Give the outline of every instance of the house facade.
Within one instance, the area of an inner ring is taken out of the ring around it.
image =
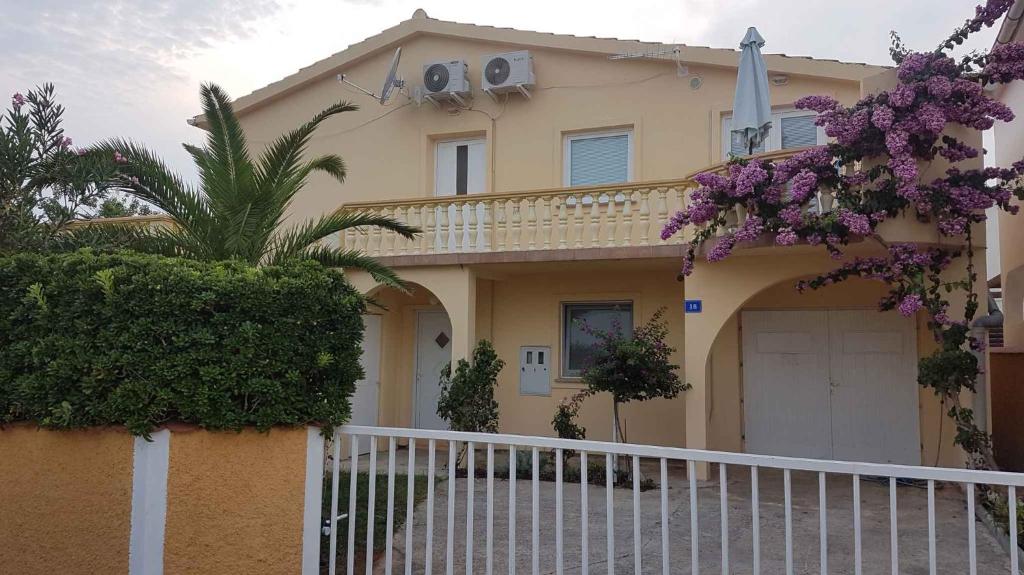
[[[477,340],[489,339],[506,365],[497,382],[501,432],[553,436],[551,421],[559,402],[583,388],[579,377],[591,341],[577,323],[637,325],[664,307],[681,379],[694,386],[677,398],[630,404],[623,409],[626,440],[636,443],[860,461],[957,465],[961,456],[952,446],[955,429],[936,399],[916,384],[917,359],[933,349],[924,319],[876,311],[885,286],[861,280],[802,295],[794,290],[795,281],[836,267],[823,247],[752,245],[719,264],[702,262],[685,282],[677,280],[685,238],[660,239],[661,228],[695,186],[691,175],[715,168],[743,147],[728,137],[738,51],[559,35],[439,21],[418,10],[411,19],[236,101],[235,107],[252,146],[261,146],[339,99],[356,102],[361,110],[334,118],[312,138],[310,153],[339,153],[349,166],[346,184],[315,178],[295,200],[290,213],[299,219],[340,209],[379,212],[417,225],[425,232],[412,242],[375,230],[348,232],[336,240],[393,266],[413,288],[408,294],[375,285],[366,274],[350,272],[351,281],[383,306],[367,315],[364,361],[367,375],[356,392],[353,424],[443,428],[436,411],[441,365],[470,355]],[[827,141],[810,113],[794,109],[793,102],[806,94],[829,94],[845,104],[895,83],[893,72],[882,67],[767,54],[774,119],[771,141],[754,153],[785,155]],[[488,92],[481,89],[494,54],[532,60],[531,81]],[[611,399],[598,395],[586,400],[579,420],[592,440],[611,439]],[[941,243],[933,228],[898,218],[882,225],[885,240]],[[402,55],[397,69],[406,84],[383,105],[352,85],[378,93],[398,46]],[[471,88],[452,94],[431,92],[434,81],[457,82],[463,72]],[[883,253],[883,245],[872,240],[849,246],[849,255]],[[809,209],[829,209],[830,199],[821,195]]]

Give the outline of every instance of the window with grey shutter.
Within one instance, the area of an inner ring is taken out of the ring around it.
[[[629,169],[630,137],[628,133],[571,137],[568,141],[569,180],[567,185],[573,186],[623,183],[629,181]]]
[[[811,115],[793,116],[781,118],[781,147],[784,149],[812,146],[817,144],[817,127],[815,124],[815,115]]]

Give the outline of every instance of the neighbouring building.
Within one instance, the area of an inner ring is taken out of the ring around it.
[[[1013,215],[1001,210],[998,217],[1000,274],[997,278],[1001,297],[1000,305],[1003,318],[1002,346],[990,348],[992,395],[992,425],[993,443],[997,462],[1006,469],[1024,472],[1024,425],[1021,421],[1021,414],[1024,410],[1024,214]],[[1024,107],[1024,82],[1018,80],[1008,84],[999,85],[996,89],[996,97],[1017,112],[1017,119],[1008,123],[996,123],[994,130],[994,147],[995,165],[1008,166],[1024,158],[1024,119],[1020,116]],[[1005,17],[996,40],[996,45],[1024,41],[1024,26],[1020,23],[1024,13],[1024,1],[1018,0]]]
[[[346,233],[337,240],[392,265],[414,288],[411,295],[378,287],[363,273],[350,274],[356,285],[386,307],[366,316],[366,380],[359,384],[353,424],[443,428],[435,412],[441,365],[468,356],[477,340],[488,338],[507,364],[498,381],[502,432],[550,436],[557,402],[581,389],[580,372],[590,341],[575,320],[603,326],[616,319],[633,326],[664,306],[682,378],[694,387],[676,399],[630,404],[624,410],[627,440],[640,443],[847,460],[958,465],[961,457],[953,447],[955,429],[932,394],[916,384],[917,359],[934,348],[924,320],[876,311],[885,285],[860,280],[800,296],[794,282],[836,266],[822,247],[747,247],[724,263],[701,263],[686,282],[677,281],[684,240],[659,238],[662,225],[684,202],[694,173],[718,168],[730,153],[745,152],[729,136],[738,51],[543,33],[435,20],[418,9],[412,18],[234,102],[253,148],[263,145],[340,99],[359,103],[360,110],[334,118],[313,136],[310,153],[340,153],[350,170],[343,187],[325,178],[312,180],[290,209],[296,219],[338,210],[365,210],[397,217],[425,229],[413,242],[374,230]],[[895,83],[893,71],[879,66],[767,54],[774,119],[771,140],[756,153],[786,155],[796,149],[826,142],[811,113],[794,109],[793,102],[806,94],[829,94],[846,104]],[[580,418],[591,439],[611,438],[611,400],[598,395],[586,401]],[[879,228],[886,240],[939,243],[934,226],[894,219]],[[351,85],[379,90],[398,47],[402,49],[398,72],[407,84],[384,105]],[[849,254],[883,253],[878,242],[850,245]]]

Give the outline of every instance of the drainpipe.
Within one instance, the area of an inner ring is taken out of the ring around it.
[[[974,408],[976,423],[980,429],[986,432],[990,432],[988,425],[987,365],[986,360],[987,356],[985,352],[974,351],[973,353],[977,359],[982,371],[978,378],[976,385],[977,390],[974,396]],[[971,326],[971,335],[977,339],[987,344],[988,329],[1003,326],[1003,314],[999,308],[994,297],[989,292],[988,296],[987,315],[975,319]]]

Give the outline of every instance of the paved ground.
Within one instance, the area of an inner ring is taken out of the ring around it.
[[[793,473],[793,537],[795,573],[820,573],[818,491],[817,474]],[[938,573],[967,573],[967,517],[962,493],[955,485],[941,485],[936,494]],[[928,574],[927,519],[927,490],[911,487],[898,488],[900,573]],[[864,574],[890,573],[888,486],[863,481],[861,485]],[[761,573],[785,573],[783,486],[781,472],[760,471]],[[827,482],[829,539],[828,544],[828,573],[853,573],[852,486],[848,478],[837,476]],[[730,574],[752,573],[752,552],[749,470],[737,468],[730,470],[728,489]],[[669,486],[670,572],[690,573],[690,511],[688,486],[683,468],[671,468]],[[699,552],[701,573],[721,573],[720,490],[716,480],[698,486]],[[640,494],[643,573],[662,573],[660,491],[655,489]],[[615,573],[633,573],[633,495],[630,489],[614,489]],[[580,573],[581,559],[580,485],[564,484],[564,573]],[[605,488],[593,486],[588,488],[590,545],[588,554],[591,573],[607,573]],[[531,573],[531,482],[517,481],[515,561],[518,573]],[[555,483],[541,481],[540,572],[555,573]],[[508,480],[495,480],[493,572],[508,573]],[[486,572],[486,480],[474,480],[473,573]],[[447,525],[447,481],[436,482],[432,571],[445,573]],[[1009,558],[981,522],[976,524],[979,573],[1009,573]],[[465,573],[467,479],[456,480],[455,573]],[[412,524],[414,571],[421,574],[425,569],[426,501],[417,506]],[[404,532],[395,534],[395,574],[404,570]],[[653,466],[649,475],[657,477]]]

